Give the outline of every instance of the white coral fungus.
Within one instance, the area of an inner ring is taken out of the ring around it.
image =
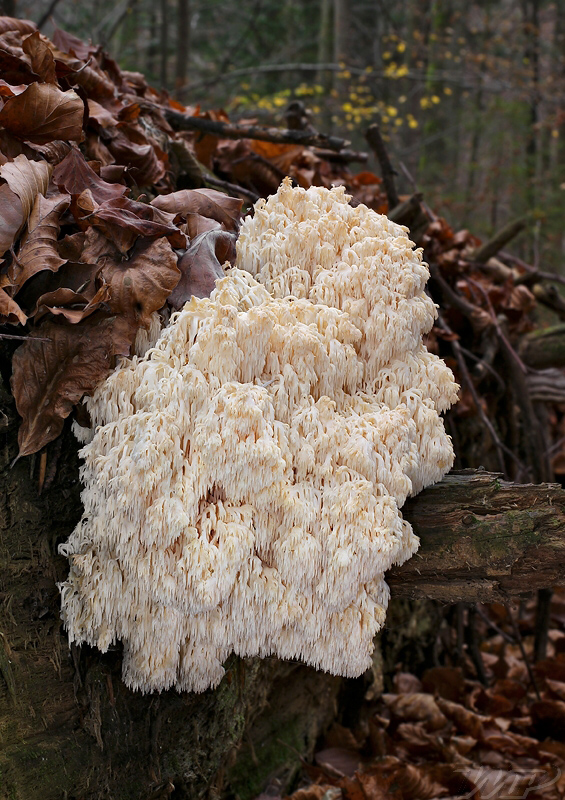
[[[131,687],[147,691],[175,688],[200,691],[219,684],[227,655],[295,657],[331,673],[356,677],[370,665],[374,635],[384,623],[389,591],[382,575],[393,564],[402,563],[416,551],[419,541],[398,510],[408,495],[441,478],[453,463],[452,446],[438,414],[455,402],[457,387],[447,366],[422,345],[422,334],[432,327],[436,307],[423,290],[429,272],[402,228],[361,205],[353,209],[343,189],[293,189],[286,181],[275,196],[257,204],[254,217],[245,221],[238,243],[238,268],[229,270],[209,299],[191,299],[143,357],[124,361],[88,402],[96,434],[83,451],[84,517],[62,549],[72,562],[69,578],[61,587],[63,615],[71,641],[86,642],[104,651],[117,639],[124,643],[123,679]]]

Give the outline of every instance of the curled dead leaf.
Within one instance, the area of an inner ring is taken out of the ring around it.
[[[128,355],[137,327],[126,317],[96,314],[73,326],[49,321],[43,322],[16,351],[13,357],[12,391],[22,422],[18,436],[20,457],[36,452],[57,437],[73,407],[86,394],[90,394],[112,369],[116,357]]]
[[[32,315],[36,322],[48,313],[58,316],[62,316],[72,324],[76,324],[96,311],[109,297],[109,289],[106,284],[102,284],[91,299],[86,295],[65,287],[40,295]]]
[[[78,196],[84,191],[88,189],[97,203],[101,203],[124,195],[128,190],[126,186],[118,183],[110,183],[99,176],[89,164],[78,148],[73,147],[66,157],[56,166],[53,172],[53,181],[60,189],[64,189],[72,195]]]
[[[182,247],[186,245],[186,238],[173,223],[174,215],[144,203],[137,202],[125,197],[119,197],[103,202],[88,215],[88,222],[96,227],[110,239],[114,241],[120,252],[125,253],[129,250],[137,236],[152,238],[165,236],[170,237],[173,245],[177,247]],[[133,239],[129,235],[122,241],[124,231],[133,234]]]
[[[222,225],[226,231],[238,231],[242,199],[234,198],[212,189],[189,189],[158,196],[151,202],[152,206],[174,214],[179,214],[186,218],[188,214],[197,214],[216,221]]]
[[[30,58],[32,70],[41,80],[51,84],[57,84],[57,79],[55,66],[55,62],[52,51],[46,41],[37,30],[22,41],[22,49]]]
[[[0,289],[0,323],[16,324],[19,323],[23,325],[26,323],[27,319],[26,315],[16,302],[2,289]]]
[[[421,721],[426,723],[429,730],[437,730],[443,727],[447,724],[447,720],[445,716],[432,695],[424,693],[413,693],[408,695],[383,695],[383,700],[388,707],[390,712],[396,719],[404,721]]]
[[[193,241],[184,255],[180,258],[178,266],[182,274],[181,278],[169,299],[174,309],[179,310],[193,296],[200,298],[209,296],[214,288],[216,279],[224,275],[222,264],[227,261],[233,262],[235,258],[235,249],[236,235],[222,230],[213,230],[201,234]]]
[[[108,257],[104,259],[101,274],[109,287],[110,293],[109,305],[111,309],[133,317],[140,326],[148,324],[150,315],[163,306],[167,298],[179,281],[181,273],[177,266],[177,257],[166,238],[153,240],[139,240],[133,249],[130,258],[122,261]]]
[[[23,35],[30,34],[37,30],[37,25],[30,20],[24,19],[18,19],[8,16],[0,16],[0,34],[3,34],[9,31],[16,31]]]
[[[21,153],[12,161],[0,167],[0,175],[7,183],[10,188],[20,199],[25,221],[31,212],[38,194],[46,194],[53,168],[44,161],[32,161]]]
[[[17,290],[30,278],[39,271],[46,269],[56,271],[65,263],[65,259],[60,257],[57,248],[57,240],[59,232],[61,216],[70,204],[70,197],[66,194],[57,194],[46,198],[40,194],[36,198],[35,204],[29,217],[27,230],[23,238],[19,249],[17,258],[12,266],[13,276],[13,283]]]

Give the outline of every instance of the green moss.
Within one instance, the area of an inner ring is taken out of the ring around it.
[[[239,752],[237,762],[230,772],[230,786],[234,797],[238,800],[251,800],[259,794],[265,786],[269,778],[279,773],[284,773],[288,783],[300,768],[301,762],[299,754],[304,750],[304,737],[301,724],[299,719],[293,718],[280,728],[275,724],[269,734],[260,742],[251,742]]]

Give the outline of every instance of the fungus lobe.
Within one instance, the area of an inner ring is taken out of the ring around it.
[[[437,309],[424,291],[428,270],[402,228],[362,205],[352,208],[343,189],[294,189],[285,181],[276,195],[257,203],[254,216],[242,223],[236,267],[227,271],[209,298],[189,300],[143,356],[124,361],[87,402],[95,433],[83,449],[84,517],[61,550],[70,558],[70,575],[61,586],[63,616],[71,641],[86,642],[105,651],[116,639],[124,643],[123,676],[129,686],[146,692],[170,688],[199,691],[218,685],[227,655],[296,657],[325,671],[348,676],[360,675],[370,664],[374,636],[384,622],[389,593],[383,574],[415,553],[419,542],[399,510],[407,496],[440,479],[452,465],[453,451],[439,414],[457,400],[457,387],[447,366],[423,347],[422,336],[432,327]]]

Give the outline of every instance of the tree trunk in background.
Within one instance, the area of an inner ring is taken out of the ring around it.
[[[336,63],[347,63],[349,58],[350,34],[350,25],[349,16],[351,7],[347,0],[334,0],[333,5],[333,27],[334,31],[333,44],[333,61]]]
[[[159,53],[158,40],[156,32],[158,21],[157,14],[154,6],[152,6],[149,15],[148,38],[148,44],[147,49],[145,70],[149,76],[154,76],[157,74],[158,66],[158,59]]]
[[[326,64],[332,61],[333,57],[333,39],[332,6],[333,0],[321,0],[320,9],[320,21],[318,39],[318,63],[322,64]],[[317,74],[317,83],[323,87],[324,95],[328,96],[333,87],[334,81],[334,72],[323,70]],[[322,103],[321,124],[323,129],[329,131],[332,129],[331,120],[331,112],[328,102]]]
[[[189,0],[177,0],[177,31],[176,54],[175,87],[178,90],[185,86],[188,80],[188,70],[190,50],[190,13]]]
[[[537,195],[537,181],[538,141],[539,105],[540,101],[539,78],[540,37],[539,22],[539,0],[522,0],[523,27],[525,40],[525,46],[524,59],[530,70],[530,97],[529,128],[526,143],[527,199],[531,209],[536,205]]]
[[[9,16],[13,17],[17,15],[16,8],[17,4],[16,0],[0,0],[0,14],[4,16]]]
[[[161,88],[167,88],[168,84],[168,42],[169,38],[168,17],[168,0],[160,0],[161,17],[160,24],[160,80]]]

